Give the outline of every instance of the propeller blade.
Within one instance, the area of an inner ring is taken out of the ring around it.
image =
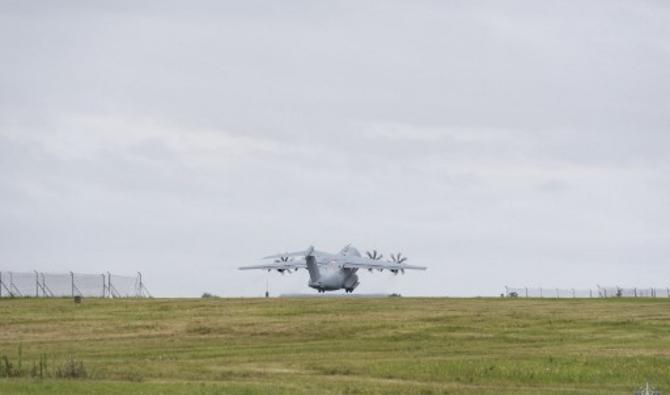
[[[368,258],[375,260],[379,260],[383,258],[383,254],[379,253],[376,249],[371,252],[366,252]]]

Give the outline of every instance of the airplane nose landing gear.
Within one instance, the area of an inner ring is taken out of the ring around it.
[[[344,288],[346,293],[352,293],[355,288],[359,285],[358,276],[355,274],[351,274],[346,280],[344,284]]]

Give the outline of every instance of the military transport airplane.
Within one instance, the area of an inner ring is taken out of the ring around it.
[[[376,249],[373,253],[367,252],[367,257],[363,257],[355,247],[348,245],[336,254],[318,251],[311,246],[307,250],[303,251],[273,255],[261,259],[275,259],[274,263],[263,265],[247,266],[238,268],[241,270],[262,269],[270,271],[275,270],[281,273],[296,271],[301,268],[306,268],[310,276],[308,286],[322,292],[343,289],[350,294],[359,284],[358,277],[355,273],[360,269],[367,269],[371,272],[375,270],[381,271],[388,270],[395,274],[400,272],[404,275],[405,270],[426,270],[426,267],[409,265],[404,263],[407,259],[399,253],[395,255],[391,254],[391,261],[381,261],[384,255],[378,255]]]

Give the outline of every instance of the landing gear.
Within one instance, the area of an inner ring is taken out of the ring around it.
[[[348,293],[352,293],[353,291],[353,289],[345,289],[345,292]]]

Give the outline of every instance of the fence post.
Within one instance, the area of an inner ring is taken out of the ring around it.
[[[35,275],[35,296],[36,298],[39,297],[39,280],[38,273],[35,269],[34,271]]]
[[[71,282],[71,295],[74,299],[75,293],[74,276],[74,274],[71,270],[70,272]]]
[[[528,289],[529,288],[525,287],[525,297],[528,298]]]
[[[104,272],[102,275],[101,273],[102,279],[102,298],[104,299],[106,296],[106,282]]]
[[[139,281],[139,287],[137,291],[137,295],[138,297],[142,297],[143,287],[142,276],[141,272],[136,272],[138,273]]]
[[[592,289],[589,289],[589,298],[592,298]]]
[[[49,288],[47,287],[44,273],[40,273],[41,275],[42,282],[41,283],[41,289],[45,297],[53,297],[53,294]]]

